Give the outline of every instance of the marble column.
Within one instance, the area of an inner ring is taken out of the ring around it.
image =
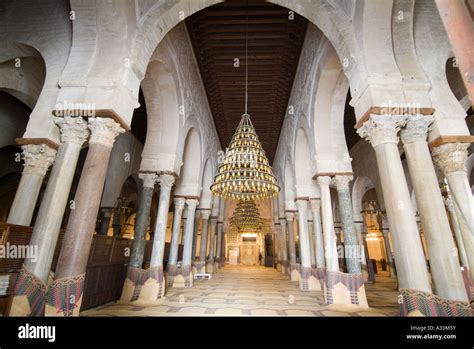
[[[326,270],[332,272],[339,272],[339,266],[335,232],[330,191],[329,186],[331,182],[331,178],[328,176],[318,176],[317,181],[320,187],[321,195],[321,206],[324,247],[324,251]]]
[[[398,147],[398,131],[406,122],[406,117],[397,115],[372,115],[358,131],[360,136],[369,140],[375,151],[383,195],[389,222],[391,229],[395,254],[395,261],[400,289],[412,289],[425,292],[432,293],[427,267],[411,201]]]
[[[82,299],[85,273],[101,198],[111,150],[117,136],[125,130],[111,118],[99,117],[101,118],[89,118],[88,124],[91,134],[89,141],[89,148],[75,196],[75,206],[70,215],[63,241],[58,261],[54,280],[48,292],[45,314],[49,316],[78,316]],[[71,294],[77,295],[73,297],[67,297]]]
[[[31,298],[24,290],[34,287],[40,288],[43,295],[46,291],[45,287],[51,268],[52,261],[69,195],[81,148],[89,135],[86,121],[80,117],[71,117],[59,118],[55,117],[53,120],[60,130],[60,143],[54,164],[51,171],[46,189],[43,197],[30,240],[30,245],[37,246],[37,260],[29,259],[25,260],[14,290],[15,295],[13,301],[10,314],[15,316],[40,315],[44,314],[44,299],[39,302]],[[21,300],[27,296],[31,309],[27,309]]]
[[[294,212],[286,211],[285,214],[286,220],[285,224],[287,225],[288,239],[288,244],[290,268],[290,275],[291,281],[300,281],[300,274],[297,267],[296,255],[296,251],[294,231],[294,220],[295,216]]]
[[[312,219],[311,219],[307,221],[308,227],[308,234],[310,249],[311,266],[312,268],[316,268],[316,254],[314,229],[314,225]]]
[[[321,224],[321,199],[310,199],[310,203],[312,212],[313,220],[313,229],[315,248],[315,252],[316,268],[324,269],[325,267],[324,245],[324,241],[323,236]]]
[[[221,254],[220,263],[220,267],[224,267],[226,264],[226,258],[225,249],[226,245],[225,240],[226,233],[223,228],[221,239]]]
[[[275,224],[277,228],[277,233],[280,238],[279,240],[281,244],[282,273],[284,274],[288,274],[289,272],[288,251],[287,241],[286,222],[284,219],[280,219],[280,222],[276,223]]]
[[[131,254],[129,262],[129,267],[142,268],[144,256],[146,240],[146,233],[149,222],[151,205],[155,186],[155,185],[159,177],[154,173],[139,173],[139,177],[142,181],[142,189],[140,195],[138,206],[138,211],[136,216],[134,236]]]
[[[462,237],[469,265],[470,279],[474,281],[474,207],[472,193],[467,176],[465,164],[468,154],[467,148],[470,144],[460,143],[447,143],[434,148],[432,152],[434,162],[441,170],[443,174],[447,179],[450,192]]]
[[[335,175],[334,181],[338,195],[340,218],[341,218],[344,240],[344,255],[348,272],[351,273],[361,273],[361,247],[357,241],[357,235],[353,217],[353,210],[351,197],[349,189],[349,182],[354,178],[351,176]]]
[[[196,258],[197,242],[197,241],[199,225],[199,221],[200,215],[201,210],[197,209],[195,213],[194,225],[193,230],[193,240],[192,251],[191,260],[193,264]]]
[[[385,213],[383,216],[382,214],[382,231],[384,242],[384,246],[386,251],[389,270],[389,275],[392,277],[396,277],[396,271],[393,258],[392,252],[390,247],[389,232],[389,228],[388,221]]]
[[[99,210],[102,212],[101,224],[99,234],[102,235],[107,236],[110,224],[111,217],[113,212],[113,208],[109,207],[103,207]]]
[[[199,261],[198,265],[196,269],[198,273],[205,273],[206,256],[207,250],[207,246],[209,231],[209,218],[211,214],[211,209],[205,209],[201,211],[202,225],[201,237],[200,246],[199,257]]]
[[[187,219],[184,228],[184,242],[183,261],[180,275],[181,275],[183,279],[179,286],[186,287],[190,287],[193,285],[192,264],[191,258],[192,256],[193,235],[194,229],[194,221],[196,208],[199,203],[199,201],[195,199],[186,199],[186,215]],[[178,278],[175,276],[174,285],[176,287],[178,287]]]
[[[175,208],[173,217],[172,232],[170,247],[170,251],[167,266],[167,273],[172,276],[176,275],[177,269],[178,253],[180,232],[181,228],[181,223],[183,211],[185,203],[185,199],[180,197],[174,199],[174,208]]]
[[[54,161],[56,154],[56,149],[51,148],[45,144],[37,145],[33,144],[22,145],[22,157],[24,162],[22,174],[6,223],[26,226],[30,225],[43,180],[49,167]]]
[[[313,290],[317,289],[320,290],[319,284],[316,278],[312,275],[311,260],[311,252],[309,235],[308,228],[308,201],[301,199],[296,200],[298,215],[298,222],[300,254],[301,265],[300,280],[300,289],[305,290]]]
[[[206,272],[210,273],[214,272],[214,257],[215,245],[215,241],[217,226],[217,217],[211,217],[210,220],[211,225],[209,235],[209,253],[206,266]]]
[[[216,239],[215,256],[215,269],[218,269],[220,266],[221,254],[222,236],[223,226],[223,222],[219,221],[217,223]]]
[[[464,245],[460,228],[459,224],[451,197],[448,197],[443,199],[450,216],[455,238],[458,251],[462,267],[469,268],[469,262]]]
[[[430,154],[427,142],[428,128],[433,121],[433,116],[414,115],[408,118],[406,126],[401,132],[401,138],[405,151],[410,175],[416,198],[418,209],[420,213],[429,256],[433,256],[429,260],[436,294],[443,298],[462,301],[467,301],[467,296],[458,258],[455,252],[455,246],[437,178]]]
[[[163,268],[163,262],[167,225],[171,194],[171,190],[175,182],[175,176],[167,174],[163,174],[159,176],[158,181],[160,185],[160,191],[156,223],[152,248],[152,252],[150,262],[150,268],[159,267]]]

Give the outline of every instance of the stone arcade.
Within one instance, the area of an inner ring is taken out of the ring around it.
[[[0,259],[0,310],[8,316],[183,315],[232,315],[473,316],[474,274],[473,130],[474,32],[468,1],[430,0],[226,0],[118,0],[114,1],[6,0],[0,6],[0,247],[31,245],[36,255]],[[263,224],[258,232],[237,232],[230,223],[237,201],[212,195],[210,187],[244,109],[244,87],[248,86],[248,112],[281,189],[277,197],[255,201]],[[195,275],[211,273],[212,277],[195,279]]]

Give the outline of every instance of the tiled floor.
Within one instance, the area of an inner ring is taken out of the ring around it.
[[[193,288],[172,288],[168,289],[162,304],[146,307],[129,304],[109,304],[81,313],[82,316],[210,316],[214,315],[227,316],[249,316],[253,315],[266,316],[390,316],[397,312],[397,298],[396,285],[393,280],[387,277],[379,277],[376,284],[366,284],[366,290],[370,308],[360,308],[356,306],[325,305],[323,293],[319,291],[301,291],[296,282],[290,282],[287,275],[283,275],[272,268],[244,266],[234,266],[228,265],[214,274],[211,280],[196,280]]]

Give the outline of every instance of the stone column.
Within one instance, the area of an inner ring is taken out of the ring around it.
[[[191,260],[193,264],[196,258],[197,240],[199,225],[200,211],[202,210],[196,210],[194,222],[193,233],[193,240],[192,251]]]
[[[281,244],[282,273],[284,274],[288,274],[289,272],[288,252],[286,226],[286,221],[282,218],[279,223],[275,223],[277,231],[278,236],[280,236],[279,240]]]
[[[201,211],[202,225],[201,237],[199,257],[199,263],[196,263],[196,273],[205,273],[206,258],[207,248],[208,236],[209,218],[211,213],[211,209],[205,209]]]
[[[316,246],[315,242],[314,225],[312,219],[307,221],[308,227],[308,232],[310,249],[311,263],[311,268],[316,268]]]
[[[325,269],[324,243],[322,230],[321,223],[321,199],[311,199],[310,202],[312,212],[313,220],[313,228],[315,247],[315,251],[316,267],[320,269]]]
[[[467,149],[470,144],[458,143],[448,143],[438,146],[432,150],[433,159],[444,175],[448,182],[450,192],[462,237],[469,265],[470,279],[474,281],[474,209],[472,193],[467,176],[465,164],[468,153]]]
[[[406,122],[406,116],[378,115],[372,115],[358,131],[359,135],[369,140],[375,151],[383,195],[389,222],[392,234],[395,253],[395,261],[400,289],[412,289],[432,294],[427,267],[410,197],[398,147],[398,131]]]
[[[189,287],[193,286],[193,280],[191,260],[192,250],[194,225],[195,211],[199,201],[195,199],[186,199],[186,215],[187,219],[184,228],[184,246],[182,267],[177,276],[175,277],[173,285],[175,287]]]
[[[290,269],[290,275],[291,281],[300,281],[300,274],[297,267],[296,258],[296,252],[294,232],[294,220],[295,216],[294,212],[286,211],[285,213],[286,221],[282,223],[287,225],[288,238],[288,242]]]
[[[110,224],[111,217],[113,212],[113,208],[109,207],[103,207],[99,210],[102,212],[102,219],[101,223],[100,230],[99,234],[102,235],[106,236],[108,233],[109,228]]]
[[[361,267],[360,263],[361,257],[361,247],[357,241],[357,235],[353,217],[353,210],[349,187],[349,182],[354,178],[351,176],[336,175],[334,181],[338,195],[340,217],[341,219],[344,237],[344,255],[346,262],[347,269],[349,273],[361,273]]]
[[[384,245],[387,255],[388,264],[389,268],[389,275],[392,277],[396,277],[396,271],[394,263],[393,257],[390,246],[389,233],[389,228],[388,221],[385,213],[383,216],[382,214],[382,232],[384,241]]]
[[[89,141],[89,148],[75,196],[75,206],[70,215],[63,241],[61,252],[59,257],[54,280],[48,292],[45,314],[49,316],[78,316],[82,299],[85,274],[99,207],[104,185],[110,154],[116,137],[125,130],[111,118],[100,117],[102,118],[89,118],[88,124],[91,134]],[[76,297],[69,297],[72,293]]]
[[[332,272],[339,272],[339,266],[334,225],[332,206],[329,186],[331,182],[331,178],[328,176],[319,176],[317,180],[320,187],[321,195],[321,201],[322,221],[324,241],[324,251],[326,270]]]
[[[301,269],[300,276],[300,289],[305,290],[320,290],[319,282],[317,280],[312,274],[311,261],[311,253],[309,235],[307,221],[308,223],[308,201],[306,200],[299,199],[296,201],[298,212],[298,222],[299,232]]]
[[[51,148],[45,144],[37,145],[33,144],[22,145],[22,157],[24,161],[24,167],[20,181],[6,223],[26,226],[30,225],[41,187],[45,175],[49,167],[54,161],[56,154],[56,149]]]
[[[15,294],[10,312],[11,316],[25,316],[29,315],[38,316],[44,314],[44,299],[39,301],[32,296],[33,292],[27,293],[27,289],[38,288],[37,294],[45,295],[46,291],[45,287],[51,267],[53,256],[65,210],[77,163],[81,148],[89,135],[86,121],[80,117],[70,117],[60,118],[54,117],[54,122],[60,129],[60,136],[61,142],[57,154],[40,207],[30,241],[30,245],[37,246],[37,260],[25,259],[14,290]],[[21,300],[26,297],[30,305]]]
[[[159,177],[154,173],[139,173],[139,177],[142,181],[142,189],[139,200],[138,211],[136,216],[134,237],[130,259],[129,264],[130,267],[138,268],[142,268],[145,250],[147,226],[148,226],[151,206],[155,185]]]
[[[170,247],[170,251],[167,266],[167,270],[168,276],[175,276],[177,272],[177,268],[178,250],[182,216],[185,203],[185,199],[180,197],[178,198],[174,198],[174,205],[175,209],[173,217],[172,232]]]
[[[207,261],[206,268],[206,272],[210,273],[214,272],[214,258],[215,238],[217,226],[217,217],[211,217],[210,220],[211,226],[209,234],[210,237],[209,242],[209,255]]]
[[[226,232],[223,229],[221,236],[221,251],[220,266],[221,268],[225,266],[226,262],[225,247],[226,246],[225,239]]]
[[[461,265],[466,268],[469,268],[469,262],[464,245],[460,228],[457,218],[453,203],[451,197],[448,197],[443,199],[450,216],[453,229],[457,247],[460,257]]]
[[[420,213],[429,256],[433,256],[429,260],[436,293],[443,298],[462,301],[467,301],[467,297],[453,238],[438,182],[426,139],[429,125],[433,122],[433,117],[429,116],[416,115],[409,117],[405,128],[401,132],[401,138],[407,159],[409,171],[416,197],[418,209]]]
[[[221,253],[222,237],[223,226],[223,222],[218,221],[217,224],[216,240],[215,255],[215,270],[217,270],[220,266]]]

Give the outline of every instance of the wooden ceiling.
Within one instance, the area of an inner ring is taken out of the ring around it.
[[[188,18],[186,22],[200,70],[221,144],[224,150],[227,147],[244,111],[245,95],[246,40],[248,44],[248,111],[266,153],[271,163],[275,154],[299,58],[307,27],[307,20],[294,13],[294,19],[290,19],[289,9],[255,0],[243,0],[225,2],[205,9]],[[239,59],[239,67],[234,66],[235,58]]]

